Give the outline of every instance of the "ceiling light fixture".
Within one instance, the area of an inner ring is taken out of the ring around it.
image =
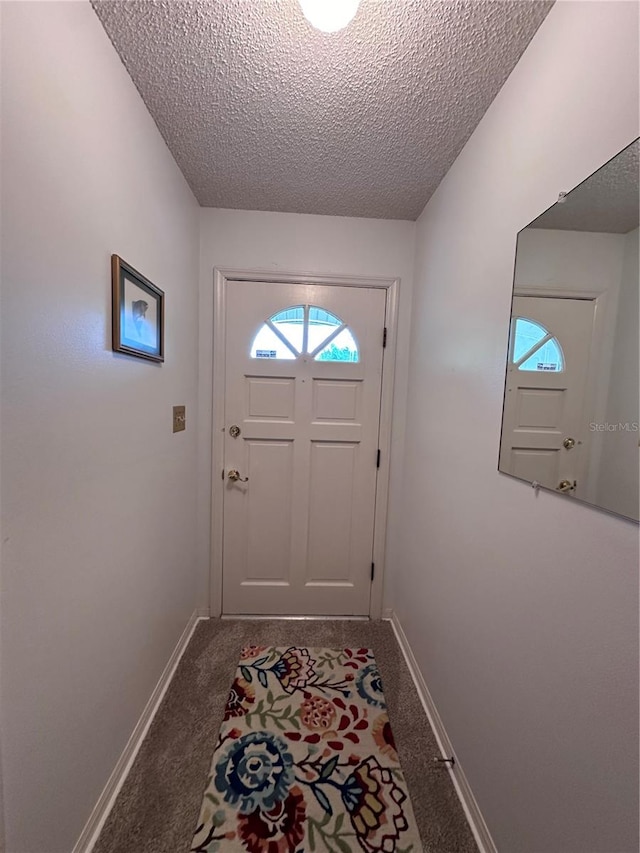
[[[303,13],[313,27],[324,32],[335,32],[344,28],[352,21],[356,14],[360,0],[299,0]]]

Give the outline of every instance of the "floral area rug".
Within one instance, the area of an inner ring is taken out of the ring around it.
[[[310,851],[385,853],[419,853],[422,848],[387,714],[380,676],[373,654],[367,649],[319,649],[249,646],[242,650],[240,663],[231,689],[192,846],[192,853],[306,853]]]

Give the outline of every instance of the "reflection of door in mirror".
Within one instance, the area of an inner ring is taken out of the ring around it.
[[[638,521],[639,515],[639,463],[640,410],[638,229],[640,222],[640,145],[637,139],[518,233],[499,466],[499,471]]]
[[[593,301],[539,297],[515,297],[513,303],[506,392],[500,460],[500,469],[520,478],[554,489],[561,489],[581,498],[584,479],[584,444],[589,438],[584,429],[585,392],[587,385],[593,316]]]

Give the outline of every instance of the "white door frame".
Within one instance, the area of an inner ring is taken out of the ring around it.
[[[386,290],[386,318],[387,338],[383,361],[381,396],[379,445],[381,453],[381,461],[376,480],[376,503],[374,525],[373,560],[375,564],[375,573],[371,589],[369,616],[374,620],[382,617],[385,562],[385,548],[389,490],[392,416],[398,313],[399,279],[364,277],[344,275],[319,275],[304,273],[289,273],[259,270],[222,268],[216,267],[214,271],[213,374],[211,503],[210,614],[214,617],[220,616],[222,611],[223,525],[223,505],[224,435],[225,421],[226,295],[227,286],[235,282],[250,281],[378,288]]]

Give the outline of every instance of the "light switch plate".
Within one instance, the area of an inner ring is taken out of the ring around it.
[[[173,433],[186,430],[186,409],[184,405],[179,406],[173,406]]]

